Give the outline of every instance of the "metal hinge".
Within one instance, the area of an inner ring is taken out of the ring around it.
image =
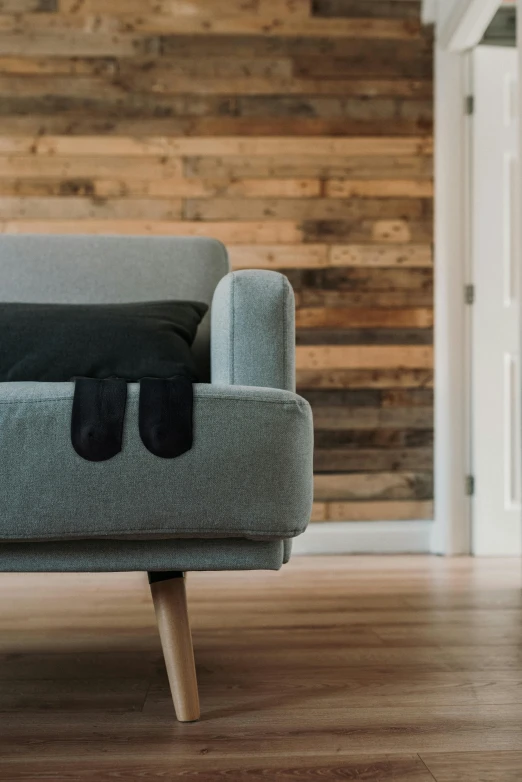
[[[475,100],[473,95],[467,95],[465,99],[465,111],[466,115],[474,115]]]
[[[475,479],[473,475],[467,475],[466,478],[465,482],[466,490],[466,495],[469,496],[473,496],[475,492]]]
[[[469,305],[474,304],[475,300],[475,287],[473,284],[465,285],[464,291],[464,295],[465,303]]]

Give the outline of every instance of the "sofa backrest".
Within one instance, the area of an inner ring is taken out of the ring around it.
[[[31,235],[0,235],[0,301],[9,301],[51,303],[112,303],[174,299],[202,301],[210,305],[214,291],[219,281],[229,270],[229,263],[225,247],[216,240],[197,237],[152,237],[73,235]],[[210,319],[208,313],[199,328],[193,350],[201,379],[209,380],[210,348]]]

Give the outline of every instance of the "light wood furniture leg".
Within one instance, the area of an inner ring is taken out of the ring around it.
[[[187,606],[184,573],[176,572],[149,573],[149,580],[170,687],[177,718],[181,722],[197,721],[200,716],[199,699],[192,642]]]

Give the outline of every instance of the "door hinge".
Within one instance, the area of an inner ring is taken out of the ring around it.
[[[473,95],[467,95],[465,99],[465,111],[466,115],[473,115],[474,113],[475,104],[475,100]]]
[[[468,496],[473,496],[475,492],[475,479],[473,475],[467,475],[465,480],[466,494]]]
[[[475,301],[475,287],[472,283],[465,286],[464,293],[465,304],[472,305]]]

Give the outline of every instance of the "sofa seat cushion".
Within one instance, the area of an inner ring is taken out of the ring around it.
[[[308,402],[293,393],[275,389],[200,384],[195,386],[194,413],[194,442],[191,450],[174,460],[165,460],[151,454],[140,440],[138,428],[139,385],[129,384],[122,452],[106,462],[87,462],[75,453],[69,436],[74,387],[73,383],[0,383],[0,541],[27,541],[91,539],[245,538],[263,540],[281,539],[301,534],[309,521],[312,499],[312,418]]]

